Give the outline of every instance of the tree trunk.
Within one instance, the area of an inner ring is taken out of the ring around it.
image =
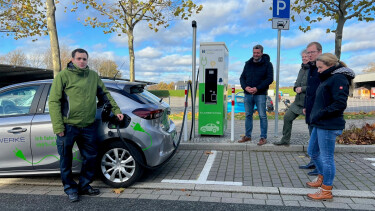
[[[128,39],[129,53],[129,58],[130,62],[129,63],[130,77],[130,81],[133,82],[135,81],[135,67],[134,60],[135,62],[134,47],[134,40],[133,29],[131,29],[129,28],[127,35],[128,35]]]
[[[54,77],[61,71],[60,52],[58,38],[56,25],[55,16],[55,11],[56,9],[54,0],[46,0],[47,10],[47,24],[48,32],[50,39],[51,50],[52,56],[53,65]]]
[[[339,17],[338,16],[337,26],[335,34],[335,55],[336,55],[338,59],[340,59],[341,53],[342,41],[343,35],[343,31],[344,25],[346,20],[344,15],[343,13],[339,11],[338,13]],[[344,5],[344,3],[339,4],[342,5]]]

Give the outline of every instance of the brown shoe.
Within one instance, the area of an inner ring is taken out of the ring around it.
[[[259,146],[263,145],[267,143],[267,140],[264,138],[260,138],[260,139],[257,145]]]
[[[243,143],[249,141],[251,141],[251,138],[246,136],[243,136],[241,140],[238,141],[238,143]]]
[[[321,187],[323,181],[323,177],[322,175],[318,175],[318,177],[317,177],[312,181],[311,182],[307,182],[306,185],[311,188],[314,188]]]
[[[321,188],[320,186],[317,192],[313,194],[309,194],[307,195],[309,199],[314,200],[316,200],[321,201],[319,200],[328,201],[332,201],[333,197],[331,190],[332,190],[332,186],[327,186],[322,184]]]

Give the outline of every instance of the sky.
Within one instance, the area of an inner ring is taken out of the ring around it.
[[[162,28],[156,33],[148,29],[147,22],[140,22],[136,25],[134,34],[135,54],[135,80],[170,83],[182,80],[190,80],[192,73],[192,39],[193,35],[192,20],[197,20],[197,42],[196,49],[197,59],[195,63],[199,64],[199,43],[204,42],[225,42],[229,52],[229,84],[239,84],[239,79],[246,61],[252,57],[252,47],[257,44],[264,45],[264,53],[270,55],[274,67],[275,81],[276,79],[277,47],[277,30],[272,28],[272,22],[268,20],[272,17],[272,12],[269,8],[273,5],[271,0],[223,0],[201,0],[193,2],[203,5],[203,9],[199,14],[195,14],[187,21],[178,20],[172,21],[168,28]],[[115,60],[119,67],[123,78],[129,78],[129,59],[127,39],[126,35],[118,36],[117,33],[104,34],[102,29],[83,25],[81,21],[86,15],[90,15],[90,11],[79,13],[64,12],[64,6],[69,6],[71,0],[65,0],[57,5],[56,19],[60,45],[65,45],[72,49],[83,48],[89,52],[90,58],[95,57],[109,58]],[[301,63],[301,52],[309,42],[318,41],[323,45],[323,52],[334,53],[334,33],[326,33],[326,28],[335,29],[335,22],[326,17],[320,22],[311,25],[312,29],[304,34],[297,28],[301,25],[306,27],[308,24],[302,15],[296,18],[296,22],[290,22],[290,30],[281,30],[280,73],[280,87],[294,85]],[[359,22],[355,20],[350,20],[345,23],[343,38],[341,59],[359,75],[370,62],[375,62],[375,43],[373,39],[375,32],[375,22]],[[37,41],[33,42],[31,37],[18,40],[2,35],[0,39],[0,57],[18,48],[27,54],[42,52],[49,48],[50,42],[48,36],[38,37]]]

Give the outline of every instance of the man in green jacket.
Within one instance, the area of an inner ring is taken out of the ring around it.
[[[97,130],[95,122],[96,108],[96,97],[104,102],[112,104],[112,111],[121,121],[124,117],[116,103],[107,90],[97,73],[89,69],[87,65],[88,61],[88,54],[86,50],[82,49],[77,49],[72,52],[72,57],[66,68],[57,75],[53,81],[49,98],[49,102],[50,114],[54,133],[57,134],[57,149],[60,156],[60,165],[61,177],[65,192],[68,196],[71,202],[79,201],[79,195],[97,195],[101,192],[97,189],[93,189],[89,184],[92,182],[95,171],[95,167],[98,148],[96,137]],[[73,180],[72,171],[72,152],[73,146],[78,136],[81,137],[77,142],[82,158],[82,166],[78,184]]]
[[[284,116],[283,135],[282,139],[278,142],[275,142],[274,145],[286,145],[286,146],[290,145],[291,134],[293,121],[300,115],[303,115],[303,112],[305,96],[307,86],[307,82],[309,67],[308,63],[309,61],[308,57],[307,52],[305,49],[301,54],[302,57],[302,61],[301,68],[298,75],[297,79],[294,85],[294,90],[297,94],[295,98],[295,100],[287,111]]]

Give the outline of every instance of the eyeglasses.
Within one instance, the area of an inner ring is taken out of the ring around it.
[[[313,54],[319,52],[317,51],[311,51],[307,52],[307,55]]]
[[[86,61],[88,59],[79,57],[77,59],[79,62],[81,60]]]

